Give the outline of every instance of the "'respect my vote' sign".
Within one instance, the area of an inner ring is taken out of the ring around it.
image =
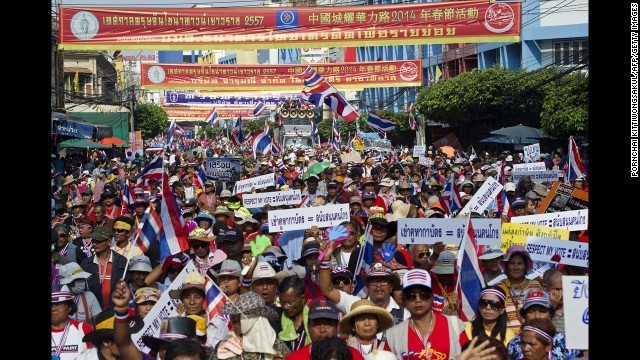
[[[287,205],[299,205],[302,199],[300,190],[286,190],[288,191],[283,191],[249,194],[243,194],[243,206],[246,208],[260,208],[267,204],[272,206]]]
[[[588,267],[589,263],[589,244],[581,242],[535,237],[527,237],[525,248],[530,255],[532,260],[537,261],[555,262],[561,264],[582,267]]]
[[[272,210],[268,212],[268,216],[269,232],[277,232],[295,230],[308,229],[315,225],[320,228],[334,226],[338,225],[344,221],[350,221],[350,213],[349,204],[339,204],[337,205],[330,205],[315,207],[280,210]]]
[[[587,208],[582,210],[577,210],[548,213],[513,217],[511,219],[511,223],[527,224],[552,227],[565,229],[571,231],[588,230],[588,220],[589,212]]]
[[[403,244],[433,244],[437,242],[459,245],[465,232],[467,222],[467,218],[403,218],[398,220],[398,243]],[[478,245],[489,245],[500,246],[502,234],[500,219],[485,219],[473,218],[471,220],[474,231],[475,238]]]

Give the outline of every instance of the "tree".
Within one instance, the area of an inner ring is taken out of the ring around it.
[[[565,76],[554,83],[547,92],[542,105],[541,120],[541,128],[548,134],[554,137],[563,139],[567,138],[571,135],[586,136],[588,132],[588,124],[589,116],[588,107],[589,105],[588,100],[589,82],[587,76],[582,73],[574,73]]]
[[[243,130],[243,135],[246,137],[250,135],[248,134],[252,134],[259,130],[264,130],[264,126],[265,120],[266,118],[269,125],[270,131],[269,136],[272,137],[273,135],[273,130],[275,126],[275,123],[271,121],[268,121],[267,117],[262,116],[258,119],[255,119],[247,123],[246,122],[245,129],[247,130]]]
[[[164,131],[168,129],[168,115],[160,106],[150,103],[149,104],[137,103],[135,111],[135,128],[142,132],[142,138],[145,139],[153,138]]]

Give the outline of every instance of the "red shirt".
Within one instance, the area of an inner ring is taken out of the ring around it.
[[[285,357],[285,360],[306,360],[310,359],[311,349],[312,344],[309,344],[291,353]],[[349,347],[349,349],[352,355],[352,360],[364,360],[362,356],[355,348]]]
[[[409,326],[408,333],[408,350],[410,351],[417,352],[421,354],[420,360],[428,360],[449,359],[450,346],[448,323],[444,315],[434,312],[435,318],[435,323],[433,331],[427,340],[430,343],[429,356],[425,356],[426,353],[424,345],[416,333],[411,326]],[[465,331],[462,331],[459,337],[459,342],[462,345],[469,341]],[[384,350],[391,351],[388,343],[385,343]]]

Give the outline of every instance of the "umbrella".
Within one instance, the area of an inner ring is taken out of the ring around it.
[[[484,143],[488,143],[511,144],[530,144],[537,143],[539,140],[535,140],[526,138],[498,135],[494,135],[479,141],[479,142]]]
[[[113,137],[109,137],[98,140],[100,141],[98,142],[104,145],[116,145],[116,146],[125,144],[125,141],[120,139],[121,138]]]
[[[310,175],[315,174],[320,174],[324,169],[329,167],[331,166],[331,162],[318,162],[308,168],[303,175],[303,179],[306,180]]]
[[[112,146],[102,144],[85,139],[70,139],[72,140],[67,140],[60,143],[59,146],[61,148],[77,148],[106,149],[110,149]]]
[[[440,149],[449,157],[453,157],[455,154],[455,150],[453,147],[449,146],[443,146],[438,149]]]
[[[520,138],[531,138],[536,139],[543,138],[547,138],[547,136],[544,132],[539,129],[522,125],[523,124],[518,125],[500,129],[489,132],[495,135],[500,135],[513,137]]]

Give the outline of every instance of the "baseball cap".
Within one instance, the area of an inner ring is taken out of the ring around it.
[[[437,274],[454,274],[454,263],[456,256],[453,252],[445,251],[440,253],[436,262],[436,266],[430,271]]]
[[[326,319],[339,320],[338,311],[335,306],[331,301],[323,299],[318,299],[313,302],[310,307],[308,313],[308,319]]]
[[[531,290],[526,293],[525,298],[522,309],[526,311],[530,307],[534,305],[539,305],[551,310],[552,306],[549,296],[546,292],[538,290]]]
[[[403,291],[413,286],[418,286],[418,285],[427,287],[431,290],[431,278],[429,274],[426,270],[420,269],[414,269],[407,271],[403,276],[402,281],[403,287]]]
[[[477,259],[483,260],[487,260],[496,258],[504,256],[504,253],[501,251],[499,246],[496,247],[491,245],[484,245],[482,251],[481,255]]]

